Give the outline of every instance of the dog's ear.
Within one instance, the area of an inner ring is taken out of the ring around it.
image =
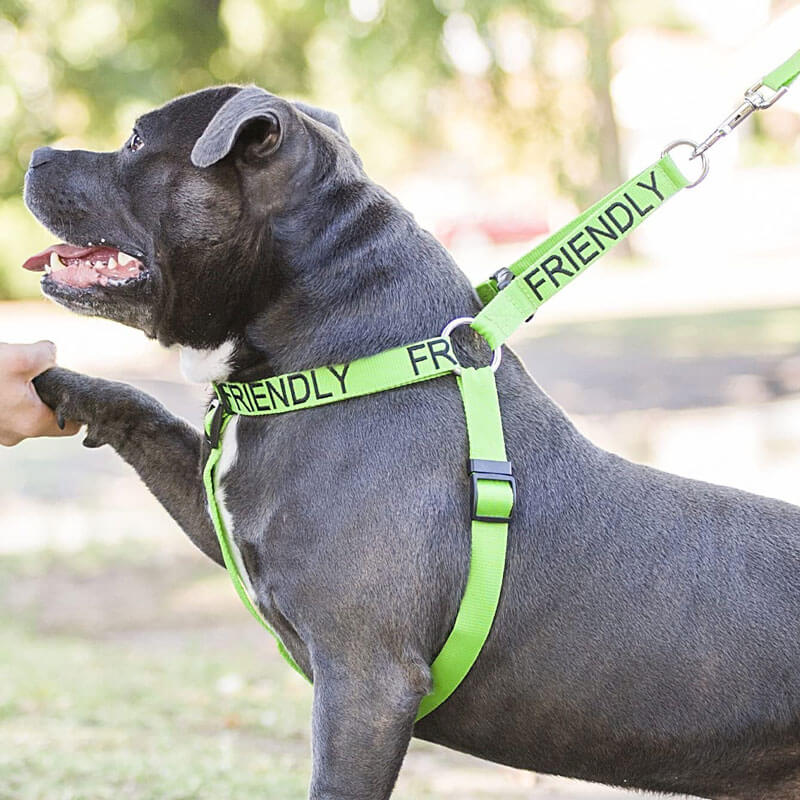
[[[194,145],[191,155],[192,164],[199,167],[207,167],[216,163],[228,155],[239,138],[247,131],[249,135],[247,147],[248,156],[263,157],[275,151],[280,145],[282,137],[282,129],[276,110],[276,100],[274,96],[255,86],[250,86],[242,89],[234,95],[218,110]]]
[[[333,130],[349,143],[349,139],[343,129],[338,115],[333,112],[310,105],[300,101],[292,101],[294,106],[300,111]]]

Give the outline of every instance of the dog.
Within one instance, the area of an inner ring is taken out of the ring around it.
[[[508,454],[518,480],[518,499],[510,527],[505,581],[493,629],[475,665],[449,700],[415,724],[418,703],[432,689],[429,666],[449,634],[464,590],[470,555],[470,495],[464,415],[456,382],[448,377],[278,417],[236,418],[227,426],[219,470],[219,500],[263,613],[314,686],[311,799],[379,800],[390,796],[411,736],[515,767],[633,788],[727,800],[787,800],[800,797],[800,509],[779,501],[675,476],[626,461],[587,442],[508,349],[496,376]],[[351,360],[438,334],[450,319],[478,313],[481,302],[449,254],[386,190],[372,182],[334,114],[251,87],[223,86],[188,94],[142,116],[125,145],[113,153],[36,149],[26,176],[25,201],[36,218],[64,242],[28,259],[27,268],[44,271],[44,294],[78,313],[102,316],[140,329],[167,347],[179,346],[186,375],[197,381],[247,380]],[[40,396],[61,418],[85,422],[87,446],[110,445],[128,462],[198,548],[222,564],[200,477],[209,448],[200,432],[130,386],[52,368],[34,380]],[[476,333],[462,328],[456,341],[462,364],[486,365],[490,353]]]

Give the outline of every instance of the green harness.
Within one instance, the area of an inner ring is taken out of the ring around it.
[[[700,145],[684,140],[672,143],[655,163],[617,189],[531,251],[475,289],[484,306],[475,318],[459,318],[448,324],[439,336],[345,363],[269,377],[246,383],[214,383],[215,396],[205,420],[206,435],[211,449],[203,475],[211,515],[228,572],[241,599],[256,619],[276,638],[280,652],[295,671],[307,678],[256,605],[239,551],[224,524],[216,498],[215,468],[220,460],[226,427],[233,415],[256,416],[288,413],[453,375],[461,392],[469,444],[468,468],[472,489],[471,556],[467,581],[460,607],[447,640],[431,665],[433,689],[420,703],[417,721],[434,710],[452,694],[474,665],[491,630],[502,590],[509,522],[516,497],[516,484],[506,454],[494,374],[501,361],[502,345],[523,321],[529,320],[541,305],[632,232],[644,220],[681,189],[697,185],[708,173],[705,151],[753,112],[773,105],[800,72],[800,51],[745,93],[745,102]],[[468,323],[493,349],[493,363],[479,369],[459,365],[449,335],[457,327]],[[693,148],[691,158],[702,157],[701,176],[691,184],[673,161],[669,151],[682,144]],[[765,99],[764,88],[774,94]]]

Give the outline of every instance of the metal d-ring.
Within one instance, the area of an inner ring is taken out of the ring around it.
[[[703,181],[708,174],[710,165],[708,159],[704,150],[697,150],[700,146],[696,143],[690,140],[685,139],[681,139],[671,142],[661,153],[662,158],[667,155],[670,151],[679,146],[688,146],[692,148],[692,157],[700,156],[702,164],[702,170],[700,175],[694,182],[687,184],[686,188],[693,188]]]
[[[474,317],[465,316],[453,319],[444,328],[441,333],[441,337],[448,337],[452,331],[461,326],[470,324],[474,321]],[[492,372],[496,372],[500,365],[502,358],[502,345],[492,351],[493,357],[490,365]],[[460,367],[453,371],[460,375]]]

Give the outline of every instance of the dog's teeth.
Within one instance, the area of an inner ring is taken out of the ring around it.
[[[52,271],[56,270],[60,268],[61,264],[59,257],[55,252],[51,252],[50,256],[49,267],[48,271]]]
[[[113,256],[109,259],[109,260],[107,265],[108,269],[114,271],[117,267],[117,261],[115,260]]]
[[[124,266],[136,260],[131,256],[119,250],[118,255],[118,263],[123,266]]]

